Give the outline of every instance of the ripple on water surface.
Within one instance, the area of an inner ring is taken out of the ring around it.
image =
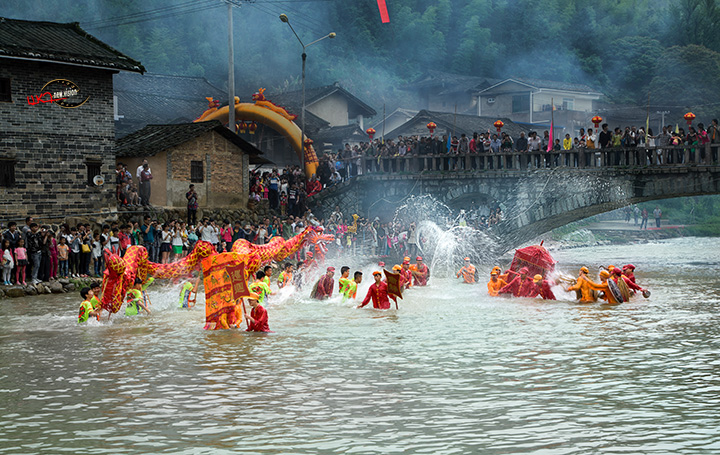
[[[132,319],[121,317],[80,327],[75,323],[76,295],[1,301],[0,316],[0,453],[17,454],[53,453],[359,453],[537,453],[560,454],[615,453],[719,453],[720,370],[718,316],[720,286],[715,255],[720,249],[718,240],[679,239],[672,241],[618,248],[587,248],[554,253],[565,271],[601,262],[635,263],[639,281],[653,290],[652,296],[615,307],[529,300],[490,299],[483,286],[467,287],[449,279],[434,279],[430,288],[410,291],[395,311],[358,310],[338,301],[319,303],[302,298],[272,301],[268,306],[272,334],[202,331],[203,310],[174,310],[177,289],[160,286],[152,289],[153,315]]]

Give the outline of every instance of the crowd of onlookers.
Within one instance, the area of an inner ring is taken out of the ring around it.
[[[135,170],[135,176],[137,180],[137,184],[134,182],[132,173],[128,169],[126,163],[118,162],[116,166],[116,195],[117,201],[120,206],[134,207],[149,206],[149,201],[151,193],[151,187],[152,173],[147,160],[143,160],[142,164]]]

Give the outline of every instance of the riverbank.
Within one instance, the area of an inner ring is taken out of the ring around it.
[[[84,287],[89,287],[92,283],[102,278],[62,278],[57,280],[52,280],[48,282],[43,282],[35,284],[22,285],[0,286],[0,298],[15,298],[47,294],[58,294],[72,292],[82,289]]]
[[[639,229],[639,225],[619,220],[614,221],[599,221],[578,223],[554,230],[549,236],[543,236],[541,240],[545,240],[545,246],[550,250],[558,250],[594,246],[633,244],[646,243],[667,239],[693,236],[690,227],[685,225],[671,224],[666,221],[658,229],[654,224],[646,229]]]

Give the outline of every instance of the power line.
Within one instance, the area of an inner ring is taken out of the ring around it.
[[[187,6],[197,4],[198,1],[192,0],[184,3],[152,9],[150,10],[140,11],[122,16],[119,16],[111,18],[101,19],[93,21],[90,21],[83,23],[87,26],[92,26],[103,25],[109,22],[114,22],[148,16],[153,14],[170,10],[181,9]]]
[[[211,0],[206,0],[203,2],[194,2],[195,4],[186,8],[168,12],[165,14],[150,14],[138,17],[134,19],[118,20],[114,18],[115,22],[109,22],[105,24],[97,26],[85,26],[88,28],[97,30],[124,25],[128,25],[136,23],[144,22],[178,16],[184,14],[210,10],[223,5],[220,3],[216,3]]]

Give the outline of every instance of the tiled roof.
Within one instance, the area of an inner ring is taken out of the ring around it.
[[[313,135],[314,142],[318,144],[323,143],[336,143],[352,139],[359,141],[367,141],[369,136],[362,130],[361,130],[357,124],[350,124],[348,125],[323,128]]]
[[[262,154],[260,150],[223,126],[219,120],[205,122],[155,125],[149,125],[116,141],[116,149],[117,157],[142,157],[153,156],[160,152],[184,143],[210,131],[214,130],[233,143],[246,153],[250,154],[252,163],[252,156]]]
[[[366,117],[371,117],[377,114],[375,110],[342,87],[337,83],[331,85],[312,88],[306,88],[306,107],[334,93],[340,93],[346,97],[350,103],[354,104],[356,109]],[[291,112],[295,113],[299,116],[302,106],[302,91],[299,90],[277,94],[269,94],[268,99],[277,104],[289,108]]]
[[[145,69],[141,63],[119,52],[86,32],[76,23],[60,23],[28,21],[4,18],[0,17],[0,57],[9,57],[33,60],[44,60],[62,63],[144,73]]]
[[[437,124],[436,134],[444,134],[445,130],[455,131],[455,135],[459,136],[463,133],[471,137],[474,132],[480,133],[489,131],[493,132],[497,131],[493,124],[497,120],[503,121],[504,125],[502,131],[508,133],[514,138],[518,137],[521,131],[529,132],[529,128],[519,125],[507,118],[488,117],[440,112],[421,110],[418,114],[405,124],[386,134],[385,137],[390,138],[400,135],[411,135],[416,134],[410,131],[419,129],[428,135],[425,125],[431,121]]]
[[[406,85],[402,88],[407,90],[428,89],[436,90],[438,95],[445,95],[453,93],[481,90],[500,82],[500,80],[482,77],[462,75],[434,70],[429,70],[414,82]]]
[[[517,77],[512,77],[480,90],[480,92],[488,91],[504,84],[514,82],[523,84],[534,88],[541,89],[543,88],[548,89],[588,93],[601,95],[602,93],[584,84],[580,84],[558,81],[554,81]]]

